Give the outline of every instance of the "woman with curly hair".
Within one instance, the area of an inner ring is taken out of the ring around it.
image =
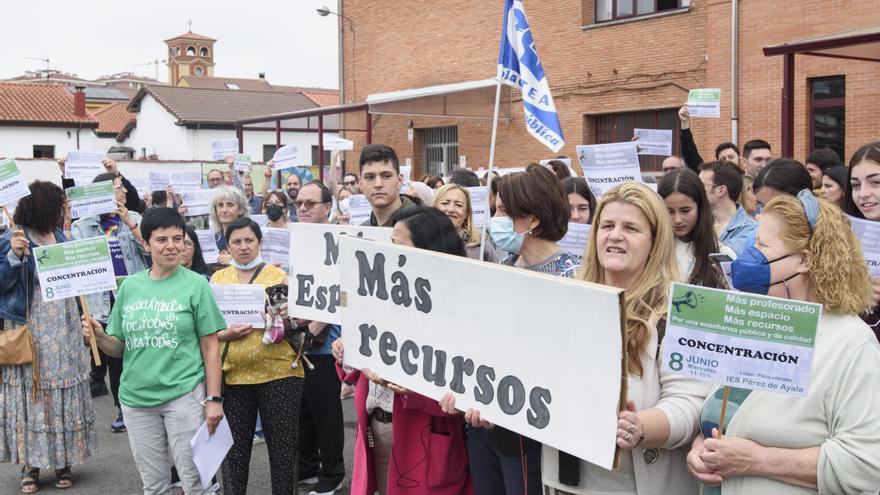
[[[545,446],[542,472],[547,493],[552,495],[601,493],[640,494],[679,494],[696,493],[696,482],[686,473],[685,449],[697,431],[699,408],[709,389],[708,385],[686,377],[662,371],[659,358],[667,309],[670,284],[678,278],[672,223],[659,196],[642,184],[627,182],[607,192],[597,206],[583,265],[577,279],[625,289],[625,343],[627,352],[628,392],[626,411],[619,413],[617,444],[623,450],[619,470],[609,471]]]
[[[872,306],[870,277],[856,238],[845,215],[833,204],[815,198],[810,189],[804,189],[795,197],[779,197],[767,202],[761,217],[755,245],[748,247],[732,265],[733,285],[743,291],[824,305],[817,329],[809,387],[804,397],[731,388],[723,433],[717,430],[723,387],[716,390],[703,405],[702,432],[695,438],[687,463],[692,474],[707,485],[721,485],[714,493],[877,493],[880,488],[880,451],[876,448],[880,433],[880,419],[871,411],[880,401],[880,349],[869,327],[858,317]]]
[[[40,469],[55,469],[56,488],[69,488],[72,484],[70,467],[82,463],[96,452],[96,435],[89,383],[90,359],[88,348],[84,347],[75,297],[49,301],[43,299],[35,271],[35,260],[32,255],[33,248],[65,242],[66,238],[59,227],[62,222],[66,199],[62,189],[51,182],[35,181],[29,185],[30,195],[20,200],[14,215],[15,229],[8,229],[0,238],[0,320],[3,332],[27,325],[31,334],[36,353],[34,364],[1,367],[0,409],[0,462],[22,463],[20,489],[22,493],[33,493],[39,490]]]

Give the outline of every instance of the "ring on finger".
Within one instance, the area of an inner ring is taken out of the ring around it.
[[[635,426],[634,425],[630,425],[627,429],[627,431],[630,435],[634,434],[635,430]]]
[[[632,439],[633,438],[633,434],[631,433],[627,433],[627,434],[624,438],[625,442],[629,443]]]

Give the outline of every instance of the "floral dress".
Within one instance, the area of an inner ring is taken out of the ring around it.
[[[28,319],[28,325],[35,344],[40,381],[35,400],[33,394],[32,365],[0,366],[2,381],[0,388],[0,462],[11,462],[44,469],[58,469],[83,463],[87,457],[97,454],[97,438],[89,384],[90,356],[88,347],[84,345],[78,309],[74,298],[44,302],[38,284],[35,288]],[[19,326],[6,319],[3,330]]]

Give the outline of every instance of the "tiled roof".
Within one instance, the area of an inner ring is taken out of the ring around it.
[[[173,37],[165,40],[166,44],[169,41],[181,39],[199,40],[204,41],[215,41],[217,40],[206,36],[194,33],[190,31],[184,34]]]
[[[103,107],[92,113],[93,117],[100,123],[96,132],[99,134],[108,134],[117,135],[132,121],[136,119],[135,115],[127,110],[128,102],[124,103],[114,103],[107,106]]]
[[[227,78],[219,77],[204,77],[184,76],[180,79],[185,81],[191,88],[216,89],[230,89],[226,84],[237,84],[240,90],[253,91],[273,91],[272,86],[264,79]]]
[[[87,101],[94,100],[115,100],[126,101],[130,100],[131,96],[128,96],[116,88],[96,87],[86,87],[84,90]],[[74,90],[68,87],[69,92]]]
[[[217,124],[230,125],[240,119],[270,114],[290,112],[317,107],[316,103],[299,93],[279,93],[275,92],[219,89],[207,89],[170,86],[144,86],[133,99],[127,110],[138,113],[142,99],[149,94],[161,105],[178,119],[179,124]]]
[[[63,85],[57,84],[22,83],[0,83],[0,122],[8,122],[42,124],[82,124],[86,127],[98,127],[98,122],[92,116],[78,117],[74,115],[74,97]]]
[[[308,91],[303,91],[302,94],[309,98],[320,106],[331,106],[340,104],[339,99],[339,92],[335,90],[322,92]]]

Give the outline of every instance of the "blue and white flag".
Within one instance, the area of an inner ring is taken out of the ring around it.
[[[543,143],[554,152],[558,152],[565,143],[549,84],[541,64],[526,16],[522,0],[506,0],[502,37],[498,65],[498,76],[503,83],[521,89],[527,130],[537,139]]]

